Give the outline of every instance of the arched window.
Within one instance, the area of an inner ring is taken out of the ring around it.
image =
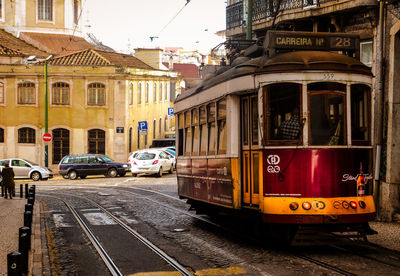
[[[150,84],[146,83],[146,87],[145,98],[145,103],[148,103],[149,101],[149,85]]]
[[[157,100],[157,94],[156,87],[156,83],[154,83],[153,86],[153,102],[156,102]]]
[[[100,83],[92,83],[88,85],[88,105],[105,105],[105,85]]]
[[[163,87],[163,84],[161,83],[159,83],[159,100],[161,103],[162,99],[162,93],[163,89],[162,91]]]
[[[18,143],[35,143],[35,129],[27,127],[22,128],[18,129]]]
[[[132,105],[133,103],[133,83],[130,83],[129,88],[129,92],[128,99],[129,105]]]
[[[142,92],[142,87],[141,83],[138,83],[138,89],[137,93],[138,97],[137,102],[139,104],[141,104]]]
[[[4,104],[4,85],[1,81],[0,84],[0,104]]]
[[[4,143],[4,129],[2,128],[0,128],[0,143]]]
[[[57,105],[68,105],[69,103],[69,95],[70,87],[68,83],[59,82],[52,84],[52,104]]]
[[[52,130],[52,134],[53,138],[52,142],[53,150],[53,160],[52,164],[58,164],[64,156],[69,155],[70,151],[69,149],[70,143],[70,134],[69,130],[61,128],[60,128]]]
[[[91,154],[105,154],[105,131],[104,131],[100,129],[93,129],[88,131],[88,153]]]
[[[164,100],[166,101],[168,98],[168,91],[167,84],[165,84],[164,87]]]
[[[35,84],[32,82],[24,82],[18,84],[18,104],[35,104],[36,102]]]

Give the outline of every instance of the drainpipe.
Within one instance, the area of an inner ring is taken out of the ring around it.
[[[379,218],[380,208],[380,174],[382,153],[384,114],[384,93],[383,89],[384,75],[383,65],[384,47],[384,0],[379,0],[379,22],[377,36],[376,59],[376,88],[376,107],[375,114],[377,115],[376,120],[376,146],[375,169],[374,196],[375,201],[377,208],[377,215]]]
[[[253,7],[253,0],[248,0],[247,11],[247,25],[246,40],[252,40],[252,25]]]

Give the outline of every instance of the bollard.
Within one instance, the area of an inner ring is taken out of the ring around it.
[[[19,228],[19,251],[21,254],[21,270],[22,272],[27,274],[28,272],[29,252],[31,240],[31,229],[28,227],[23,227]]]
[[[34,205],[35,199],[34,197],[30,196],[29,195],[27,203],[30,204]]]
[[[10,276],[18,276],[22,275],[21,264],[21,260],[22,256],[20,252],[12,252],[7,255],[7,275]]]
[[[20,184],[20,198],[23,198],[23,184]]]
[[[29,211],[33,212],[33,205],[31,204],[25,204],[25,211]]]
[[[31,227],[32,223],[32,212],[30,211],[25,211],[24,214],[24,226],[29,227]]]
[[[27,200],[28,196],[28,184],[25,184],[25,197]]]

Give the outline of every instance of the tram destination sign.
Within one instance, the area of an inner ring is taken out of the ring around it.
[[[359,36],[342,33],[326,33],[302,32],[280,31],[269,31],[264,42],[264,47],[273,52],[279,49],[308,50],[317,50],[340,51],[340,50],[347,51],[356,51],[356,56],[359,51]]]

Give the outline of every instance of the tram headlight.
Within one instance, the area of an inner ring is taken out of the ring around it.
[[[302,208],[305,210],[310,210],[311,208],[311,204],[308,202],[303,202],[302,204]]]
[[[366,203],[363,201],[359,201],[358,203],[361,208],[364,209],[366,208]]]
[[[357,203],[353,201],[350,201],[350,206],[352,209],[356,209],[357,207]]]
[[[299,206],[297,202],[292,202],[291,204],[290,202],[289,208],[294,211],[298,209],[298,205]]]

